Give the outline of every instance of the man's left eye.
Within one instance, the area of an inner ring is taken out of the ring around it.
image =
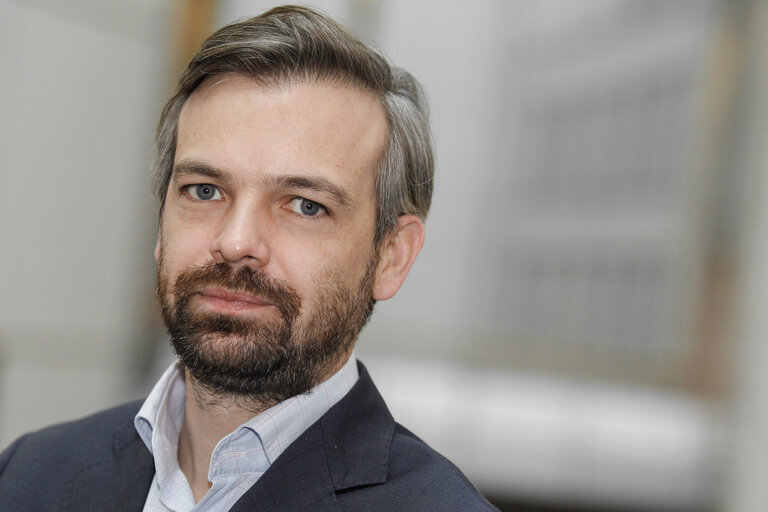
[[[319,203],[302,197],[298,197],[293,199],[288,203],[291,210],[302,215],[311,217],[327,211],[325,207]]]

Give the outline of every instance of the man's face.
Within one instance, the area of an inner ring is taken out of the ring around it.
[[[195,378],[211,390],[277,401],[305,391],[342,365],[371,310],[377,258],[373,244],[376,216],[373,172],[386,144],[388,133],[385,113],[377,98],[351,86],[320,84],[293,84],[274,89],[233,74],[209,78],[192,94],[181,112],[173,173],[166,197],[156,255],[158,262],[158,293],[175,350]]]

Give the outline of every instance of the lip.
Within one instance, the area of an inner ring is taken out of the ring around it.
[[[206,288],[197,293],[204,303],[214,309],[226,312],[237,312],[253,310],[273,306],[272,303],[258,296],[240,292],[234,292],[229,290],[218,288]]]

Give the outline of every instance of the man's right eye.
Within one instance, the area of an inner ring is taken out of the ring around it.
[[[194,184],[186,187],[187,192],[191,195],[193,199],[204,201],[221,200],[222,198],[222,194],[216,186],[209,184]]]

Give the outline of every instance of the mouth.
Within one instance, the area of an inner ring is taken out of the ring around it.
[[[271,307],[275,307],[273,303],[261,297],[241,292],[236,292],[220,288],[206,288],[196,293],[197,297],[205,306],[218,312],[234,314],[244,312],[254,311]]]

